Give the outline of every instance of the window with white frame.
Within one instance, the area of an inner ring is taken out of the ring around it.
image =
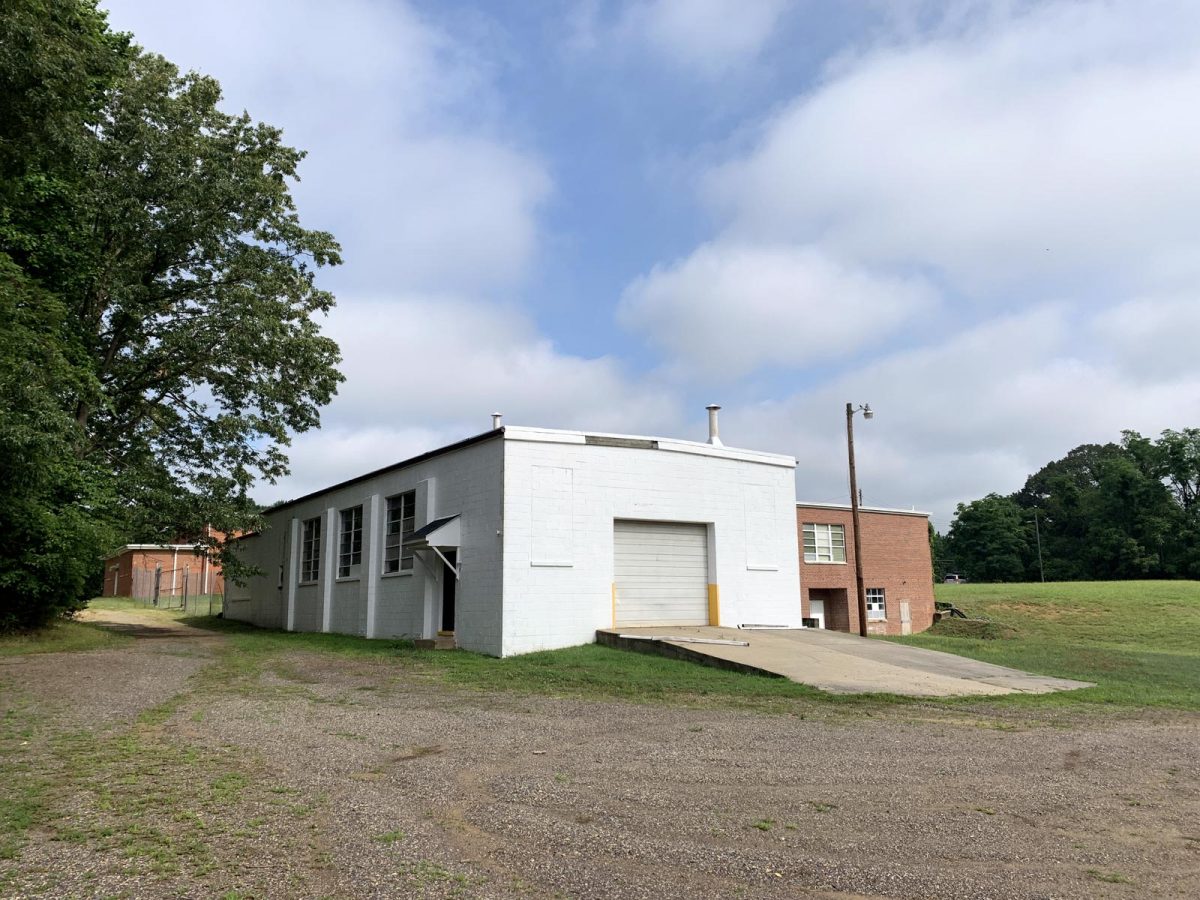
[[[885,590],[882,588],[867,588],[865,592],[866,596],[866,604],[868,620],[881,620],[886,619],[886,613]]]
[[[840,524],[804,523],[803,528],[804,560],[808,563],[844,563],[846,559],[845,526]]]
[[[362,534],[363,510],[362,505],[341,511],[340,520],[339,558],[337,574],[339,578],[358,577],[360,568],[362,553]]]
[[[403,541],[411,535],[415,529],[415,491],[411,491],[388,498],[385,529],[384,574],[413,569],[413,551],[403,549]]]
[[[302,526],[300,582],[313,582],[317,581],[319,574],[321,530],[321,517],[317,517],[303,521]]]

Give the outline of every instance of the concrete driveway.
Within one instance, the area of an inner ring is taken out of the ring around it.
[[[1044,693],[1090,687],[1090,683],[1039,675],[944,653],[829,630],[811,629],[746,630],[705,626],[687,627],[649,627],[609,629],[598,632],[598,641],[613,647],[653,652],[726,668],[771,673],[833,693],[860,693],[877,692],[926,697]],[[704,641],[746,642],[746,646]]]

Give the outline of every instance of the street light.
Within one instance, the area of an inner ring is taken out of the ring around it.
[[[850,484],[857,598],[859,621],[859,632],[862,637],[867,637],[867,621],[866,598],[861,549],[859,504],[853,438],[853,417],[855,412],[862,412],[865,420],[871,420],[874,414],[868,403],[856,408],[852,403],[846,403],[846,421]]]

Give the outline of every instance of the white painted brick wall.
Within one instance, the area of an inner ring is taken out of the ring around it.
[[[596,628],[612,627],[613,520],[625,518],[710,523],[710,582],[718,584],[721,624],[757,623],[799,627],[801,618],[796,528],[794,518],[794,468],[717,455],[566,443],[552,433],[549,442],[539,442],[536,435],[511,432],[505,442],[504,566],[505,606],[503,652],[507,655],[592,642]],[[573,469],[573,556],[570,567],[533,566],[533,482],[537,467],[565,467]],[[774,547],[747,552],[747,519],[759,525],[757,540],[773,539]],[[764,517],[772,523],[761,528]]]
[[[286,593],[278,588],[280,562],[284,559],[286,530],[279,532],[271,532],[249,536],[238,541],[239,552],[244,561],[261,569],[266,574],[240,586],[227,577],[224,610],[224,617],[270,628],[284,628]]]
[[[260,536],[248,540],[244,556],[267,574],[253,579],[237,596],[246,598],[230,604],[231,616],[265,626],[282,627],[287,591],[277,589],[279,563],[284,551],[283,540],[293,519],[302,520],[363,504],[365,529],[369,527],[371,497],[377,497],[380,511],[375,528],[385,528],[385,497],[416,489],[424,482],[435,481],[435,489],[418,492],[417,528],[434,518],[457,514],[462,515],[462,538],[456,606],[456,635],[459,646],[495,655],[501,654],[501,531],[502,441],[498,439],[474,444],[457,451],[322,494],[267,516],[268,526]],[[375,589],[376,637],[432,637],[439,623],[440,583],[431,592],[435,606],[427,611],[426,581],[431,577],[418,559],[412,571],[395,575],[382,575],[382,539],[370,553],[371,534],[364,532],[363,568],[359,579],[328,579],[331,592],[330,624],[332,631],[366,635],[368,588]],[[327,575],[336,573],[338,536],[323,533],[321,571],[317,585],[296,585],[295,630],[321,631]],[[296,570],[289,559],[288,578]]]
[[[439,624],[441,588],[418,559],[412,572],[382,576],[382,532],[386,497],[417,489],[417,527],[437,517],[461,514],[462,538],[456,606],[456,637],[460,647],[499,656],[591,642],[596,629],[612,626],[613,519],[622,518],[709,523],[711,581],[719,586],[721,624],[755,623],[800,626],[797,532],[794,517],[794,468],[778,457],[686,445],[687,452],[584,445],[578,435],[509,428],[504,439],[489,440],[315,497],[269,515],[265,533],[243,542],[244,556],[266,572],[244,588],[230,587],[229,616],[271,627],[285,626],[288,592],[295,592],[294,629],[320,631],[328,592],[332,630],[366,635],[368,601],[374,596],[376,637],[431,637]],[[361,579],[325,579],[336,567],[337,535],[323,534],[322,575],[315,585],[297,585],[299,544],[287,538],[293,522],[339,510],[362,503],[364,510],[364,559]],[[543,504],[569,487],[571,502],[550,505],[569,514],[534,529],[534,469],[571,471],[569,480],[558,473],[537,502]],[[534,536],[549,554],[533,560]],[[373,529],[369,512],[373,501],[379,505]],[[285,565],[284,588],[278,588],[280,563]],[[660,441],[661,448],[685,447],[678,442]],[[756,547],[746,546],[748,527]]]

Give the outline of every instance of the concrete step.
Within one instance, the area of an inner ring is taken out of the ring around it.
[[[418,649],[449,650],[456,649],[456,641],[454,632],[439,632],[435,639],[418,639],[413,641]]]

